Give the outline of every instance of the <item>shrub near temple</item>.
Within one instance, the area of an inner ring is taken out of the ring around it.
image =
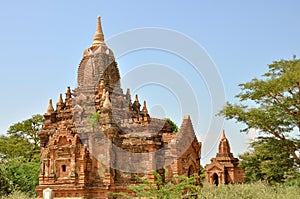
[[[152,182],[147,180],[146,177],[141,177],[136,174],[137,185],[131,185],[126,188],[133,193],[136,197],[141,198],[166,199],[193,198],[197,196],[200,190],[199,182],[200,178],[199,176],[188,177],[184,175],[178,176],[174,175],[168,182],[164,182],[163,178],[160,174],[155,171],[152,171],[156,179]],[[133,196],[126,193],[110,193],[110,194],[127,198],[134,198]],[[168,176],[168,171],[166,168],[165,172],[165,176]]]

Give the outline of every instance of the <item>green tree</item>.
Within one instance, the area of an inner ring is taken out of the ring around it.
[[[4,194],[8,194],[13,191],[18,190],[29,193],[33,195],[35,194],[35,187],[38,183],[38,179],[40,164],[40,149],[39,142],[40,144],[38,133],[41,128],[43,121],[43,116],[39,115],[35,115],[30,118],[21,122],[12,125],[7,132],[7,135],[0,135],[0,175],[1,173],[0,182],[1,187],[0,190],[0,196]]]
[[[27,140],[18,138],[19,137],[2,135],[0,137],[0,163],[5,164],[16,159],[29,160],[30,158],[33,147],[31,143]]]
[[[31,147],[30,148],[30,153],[28,159],[30,161],[34,158],[36,158],[35,154],[39,154],[40,148],[39,144],[40,144],[38,133],[40,130],[42,126],[43,122],[43,116],[38,114],[34,115],[30,118],[12,125],[7,132],[8,135],[19,141],[26,142],[30,143]]]
[[[35,188],[38,184],[38,179],[40,167],[40,163],[38,162],[24,162],[18,161],[14,160],[16,161],[11,162],[8,164],[3,166],[3,169],[5,169],[5,175],[6,177],[9,181],[11,188],[9,192],[16,190],[18,190],[22,192],[27,193],[33,196],[35,195]]]
[[[13,187],[12,183],[8,177],[7,178],[6,172],[3,166],[0,165],[0,199],[1,197],[2,196],[8,194],[6,193],[11,193],[13,191]]]
[[[290,176],[296,176],[297,172],[294,166],[294,159],[290,156],[290,152],[285,143],[276,138],[262,137],[255,141],[250,144],[252,150],[243,154],[239,156],[242,160],[240,163],[240,167],[245,169],[247,181],[258,181],[262,180],[266,181],[271,184],[280,183],[290,180]]]
[[[239,85],[242,91],[236,97],[241,102],[238,104],[234,104],[228,103],[220,113],[222,115],[227,119],[234,119],[239,122],[246,124],[246,128],[242,130],[246,132],[252,128],[257,129],[262,133],[269,136],[277,138],[281,143],[281,147],[285,146],[289,151],[289,153],[293,158],[298,168],[300,167],[300,157],[299,159],[300,143],[299,138],[293,135],[295,132],[299,136],[300,124],[300,60],[295,57],[291,60],[284,60],[276,61],[269,65],[269,71],[263,75],[261,79],[254,78],[249,82]],[[277,151],[273,151],[274,154]]]

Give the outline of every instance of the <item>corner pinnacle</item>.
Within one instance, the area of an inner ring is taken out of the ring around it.
[[[50,114],[54,113],[54,109],[52,103],[52,99],[49,100],[49,105],[48,106],[45,114],[48,115],[52,115]]]

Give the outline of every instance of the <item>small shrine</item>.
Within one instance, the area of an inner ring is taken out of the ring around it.
[[[225,133],[223,130],[219,146],[219,150],[217,154],[216,153],[216,157],[211,159],[211,163],[206,165],[205,167],[206,173],[206,181],[211,184],[215,184],[217,186],[221,184],[227,184],[244,183],[245,181],[245,171],[238,166],[239,162],[238,158],[234,158],[233,154],[230,151],[230,147],[229,142],[225,135]]]

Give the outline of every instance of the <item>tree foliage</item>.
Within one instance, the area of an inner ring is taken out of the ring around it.
[[[42,125],[43,120],[43,116],[39,115],[35,115],[30,118],[21,122],[12,125],[7,132],[7,135],[1,135],[0,138],[0,195],[8,194],[12,192],[17,190],[29,193],[29,194],[34,195],[35,193],[35,188],[38,183],[38,179],[40,164],[40,150],[38,133]]]
[[[4,167],[0,165],[0,199],[1,197],[2,196],[12,192],[13,191],[13,187],[12,183],[8,177],[7,177]]]
[[[178,132],[179,129],[176,123],[171,120],[170,118],[166,118],[166,120],[171,126],[171,131],[175,133]]]
[[[281,141],[282,145],[288,148],[290,154],[295,161],[298,167],[300,167],[300,160],[299,156],[300,146],[299,136],[300,124],[300,60],[295,57],[291,60],[284,60],[276,61],[269,65],[269,71],[263,75],[261,79],[254,78],[249,82],[240,85],[241,91],[236,97],[241,102],[238,104],[234,104],[228,103],[220,113],[222,115],[227,119],[234,119],[239,122],[246,124],[245,132],[252,128],[257,129],[263,134],[274,137]],[[293,132],[298,135],[294,137]],[[248,105],[250,104],[255,104],[252,106]]]
[[[96,111],[98,112],[92,112],[91,116],[89,117],[90,125],[93,127],[97,124],[101,115],[100,111]]]
[[[8,179],[9,187],[10,188],[8,194],[12,191],[17,190],[31,195],[35,195],[35,188],[38,184],[38,178],[39,174],[40,164],[39,162],[27,162],[13,161],[8,164],[3,166],[4,172],[4,176]]]
[[[294,159],[290,156],[290,152],[285,143],[284,143],[276,138],[270,138],[262,137],[256,141],[251,143],[251,148],[252,150],[239,156],[243,160],[239,163],[241,168],[245,169],[247,181],[258,181],[263,180],[271,184],[282,183],[293,179],[297,172],[294,166]]]

